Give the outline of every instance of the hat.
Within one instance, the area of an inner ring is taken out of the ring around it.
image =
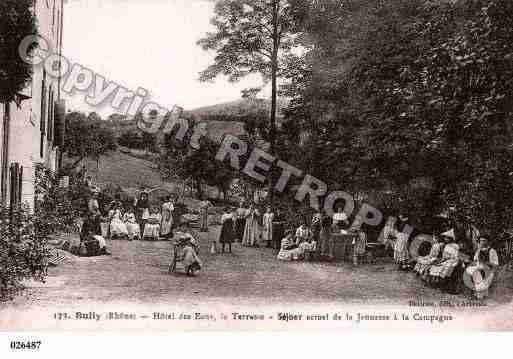
[[[454,229],[452,229],[450,230],[445,232],[441,234],[441,236],[448,237],[453,239],[457,239],[456,238],[455,234]]]

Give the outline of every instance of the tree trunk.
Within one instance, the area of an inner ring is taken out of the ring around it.
[[[278,55],[280,35],[278,25],[279,17],[278,19],[279,11],[279,0],[273,0],[273,49],[271,62],[272,70],[271,76],[272,88],[271,110],[269,139],[270,141],[270,153],[273,157],[275,154],[276,119],[277,99],[277,82],[278,60]],[[270,171],[268,177],[268,199],[271,206],[273,205],[273,194],[272,171]]]
[[[196,180],[195,183],[197,193],[199,201],[203,199],[203,193],[202,184],[200,180]]]

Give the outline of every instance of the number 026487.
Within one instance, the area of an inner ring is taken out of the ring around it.
[[[10,344],[10,348],[13,350],[39,350],[40,347],[42,342],[40,341],[11,341]]]

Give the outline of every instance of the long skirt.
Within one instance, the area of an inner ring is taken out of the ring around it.
[[[138,223],[132,223],[128,222],[130,223],[126,223],[126,226],[128,231],[128,235],[129,239],[140,238],[141,234],[140,227]]]
[[[110,224],[110,232],[111,236],[127,236],[128,232],[127,227],[125,223],[117,219],[113,219]]]
[[[143,236],[144,238],[153,239],[155,240],[159,238],[160,232],[160,224],[158,224],[146,223],[145,227],[144,228]]]
[[[322,228],[319,234],[319,244],[320,254],[327,257],[332,258],[334,257],[334,241],[333,237],[332,237],[329,229]]]
[[[144,234],[146,224],[149,217],[149,209],[147,208],[139,208],[136,215],[137,217],[137,221],[139,224],[141,232],[143,232]]]
[[[450,278],[453,273],[455,269],[458,265],[460,263],[459,259],[455,258],[453,259],[446,259],[442,262],[438,264],[431,266],[429,270],[429,274],[434,277],[443,278]]]
[[[204,232],[207,232],[208,230],[208,208],[205,208],[201,210],[200,223],[200,230]]]
[[[281,242],[284,237],[284,226],[285,226],[284,222],[273,222],[272,226],[272,230],[273,234],[272,235],[273,241],[273,245],[272,245],[274,249],[279,249],[281,244]]]
[[[194,264],[197,264],[200,268],[202,267],[202,263],[194,248],[190,246],[184,246],[179,249],[178,254],[178,258],[177,259],[182,262],[182,263],[186,268]]]
[[[262,240],[267,242],[270,244],[272,241],[273,240],[272,235],[273,235],[272,230],[272,223],[273,222],[264,224],[262,230]]]
[[[237,242],[242,242],[242,240],[244,233],[245,228],[246,220],[245,218],[237,218],[235,222],[235,238]]]
[[[244,232],[242,245],[249,247],[255,246],[257,245],[260,238],[261,232],[260,226],[256,220],[252,220],[254,221],[246,221],[245,231]]]
[[[486,270],[480,265],[476,263],[476,264],[469,266],[466,270],[467,274],[471,276],[474,286],[474,290],[478,299],[483,299],[488,296],[489,292],[488,290],[492,283],[495,276],[494,272],[490,270]]]
[[[226,220],[222,225],[220,233],[219,242],[222,243],[233,243],[234,239],[233,225],[233,221],[231,220]]]
[[[164,236],[168,236],[172,234],[173,222],[173,218],[170,212],[168,215],[163,217],[161,224],[161,235]]]
[[[414,271],[420,275],[424,275],[430,268],[435,261],[438,260],[434,257],[430,256],[427,256],[423,257],[419,257],[416,264],[414,268]]]
[[[400,237],[396,239],[394,246],[394,259],[397,264],[403,264],[409,260],[408,243],[408,238],[406,237]]]
[[[277,256],[278,261],[279,260],[286,261],[293,261],[302,259],[302,258],[304,254],[303,249],[298,247],[298,248],[291,249],[287,250],[285,249],[281,249]]]

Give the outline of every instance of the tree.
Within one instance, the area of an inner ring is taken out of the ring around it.
[[[32,0],[2,0],[0,3],[0,25],[0,102],[9,102],[13,100],[16,93],[24,89],[27,83],[31,79],[32,73],[32,66],[21,59],[18,48],[23,39],[28,36],[37,34],[36,20],[31,11]],[[29,47],[28,52],[29,56],[38,45],[34,43]]]
[[[157,139],[155,135],[150,133],[146,132],[143,131],[141,137],[141,143],[147,154],[149,153],[147,152],[156,152],[157,150]]]
[[[118,143],[119,145],[134,149],[140,149],[144,148],[142,141],[142,137],[139,130],[131,129],[125,132],[124,131],[118,139]]]
[[[359,186],[366,180],[368,187],[381,188],[384,182],[395,187],[403,198],[411,198],[410,183],[420,176],[432,180],[433,186],[429,196],[422,195],[423,206],[414,206],[424,212],[430,208],[432,214],[443,208],[454,207],[459,215],[493,232],[511,227],[513,219],[509,210],[511,206],[512,142],[511,120],[513,113],[512,82],[507,80],[513,75],[512,6],[507,0],[445,1],[403,0],[374,1],[360,0],[346,1],[327,0],[313,3],[304,11],[295,14],[302,23],[306,52],[294,66],[294,75],[298,80],[288,89],[294,99],[288,115],[305,132],[311,131],[312,114],[317,114],[316,135],[304,144],[316,149],[299,160],[317,163],[316,171],[330,178],[346,178]],[[326,174],[323,168],[334,169]]]
[[[192,185],[196,190],[197,194],[201,200],[204,196],[203,188],[205,184],[215,187],[222,193],[225,198],[235,175],[234,171],[229,164],[222,163],[216,160],[216,156],[218,149],[218,144],[207,137],[202,137],[200,141],[200,147],[197,149],[193,149],[186,145],[190,140],[193,133],[193,127],[192,120],[189,120],[191,124],[183,142],[177,140],[174,131],[165,135],[163,143],[163,151],[160,157],[160,168],[162,175],[165,179]]]
[[[79,112],[73,112],[66,115],[66,132],[65,143],[63,151],[68,157],[76,159],[69,169],[74,169],[83,159],[88,158],[94,159],[98,162],[101,156],[109,153],[117,149],[116,137],[112,131],[106,127],[102,121],[92,120],[83,113]],[[90,117],[95,119],[95,116]]]
[[[261,74],[265,82],[271,81],[272,91],[269,137],[271,155],[275,152],[277,85],[277,79],[282,76],[285,69],[282,65],[283,58],[290,53],[294,43],[292,33],[293,28],[290,2],[282,0],[274,0],[270,2],[265,0],[217,0],[215,7],[215,15],[210,22],[217,28],[215,32],[209,33],[197,43],[205,50],[212,50],[216,52],[215,62],[200,74],[200,79],[204,81],[212,80],[219,75],[226,75],[230,81],[236,81],[250,74],[256,73]],[[269,183],[271,197],[273,184]],[[244,93],[246,95],[251,95],[251,90]]]

